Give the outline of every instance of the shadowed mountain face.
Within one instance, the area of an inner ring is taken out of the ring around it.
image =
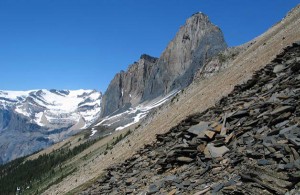
[[[159,58],[155,58],[147,55],[142,55],[140,59],[129,67],[126,72],[122,71],[114,77],[103,97],[102,113],[101,114],[103,117],[120,112],[138,104],[167,94],[174,90],[179,90],[185,87],[191,83],[195,73],[205,62],[209,58],[226,49],[227,45],[223,37],[221,30],[210,22],[207,16],[201,13],[197,13],[187,20],[184,26],[182,26],[176,35]]]
[[[10,109],[0,109],[0,164],[5,163],[9,161],[32,153],[41,149],[49,146],[55,142],[48,139],[47,129],[36,124],[30,122],[28,118],[22,115],[17,113]]]
[[[71,91],[67,90],[33,90],[31,91],[0,91],[0,163],[4,163],[13,159],[29,154],[46,147],[67,137],[90,125],[92,123],[99,117],[100,113],[101,93],[93,90],[75,90]]]

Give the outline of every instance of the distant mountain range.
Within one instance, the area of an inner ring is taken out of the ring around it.
[[[87,127],[100,117],[101,108],[100,110],[102,94],[94,90],[46,90],[17,91],[0,91],[0,163],[6,162],[21,156],[26,155],[46,147],[67,137]]]

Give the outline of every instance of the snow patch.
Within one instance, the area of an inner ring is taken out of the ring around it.
[[[167,101],[177,93],[180,91],[173,91],[170,93],[162,98],[157,98],[151,101],[152,102],[147,102],[139,105],[133,108],[130,108],[126,111],[116,115],[110,116],[108,116],[102,119],[96,126],[102,125],[106,126],[110,126],[117,122],[118,122],[126,115],[134,115],[133,120],[133,121],[129,123],[122,126],[117,127],[115,130],[121,130],[132,125],[137,123],[142,119],[147,116],[148,113],[154,108],[159,106],[163,104]]]
[[[16,112],[25,116],[30,117],[30,113],[27,112],[22,109],[22,106],[17,106],[15,110]]]
[[[32,92],[37,91],[39,90],[30,90],[26,91],[0,91],[0,97],[4,97],[5,98],[14,100],[18,98],[19,97],[26,97]]]
[[[97,131],[97,129],[96,131],[93,127],[91,131],[92,131],[92,132],[90,136],[91,138],[94,134],[95,136],[95,134]]]
[[[53,122],[55,126],[61,123],[68,124],[75,124],[80,119],[81,115],[88,125],[92,124],[100,115],[101,109],[101,93],[94,90],[85,90],[81,89],[77,90],[49,90],[44,89],[40,90],[16,91],[0,91],[0,107],[9,107],[14,109],[18,113],[28,117],[38,125],[42,125],[41,121],[42,113],[44,112],[47,119],[50,123]]]
[[[43,112],[40,112],[35,114],[35,117],[34,121],[40,126],[44,126],[44,123],[43,125],[41,118],[42,120]]]

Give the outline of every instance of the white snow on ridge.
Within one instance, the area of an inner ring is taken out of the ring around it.
[[[142,113],[138,113],[134,118],[133,122],[127,124],[123,126],[121,126],[115,129],[118,130],[116,131],[121,130],[134,124],[138,122],[148,114],[148,112],[144,112]]]
[[[180,91],[173,91],[169,93],[169,94],[162,98],[160,97],[153,100],[152,101],[143,103],[137,106],[138,107],[131,108],[128,110],[119,114],[111,116],[106,116],[108,117],[103,118],[103,120],[97,124],[95,125],[97,126],[102,125],[106,126],[110,126],[117,122],[121,120],[121,118],[125,116],[126,115],[134,115],[133,120],[133,121],[123,126],[120,126],[115,129],[116,130],[121,130],[134,124],[139,122],[142,119],[147,116],[147,115],[150,111],[150,110],[163,104]]]
[[[37,99],[36,101],[40,104],[38,105],[42,105],[46,107],[50,110],[54,112],[54,111],[61,112],[73,112],[78,108],[78,104],[82,102],[87,98],[85,97],[78,97],[80,96],[87,92],[87,93],[91,93],[93,91],[91,90],[81,90],[69,91],[69,94],[67,95],[59,95],[55,93],[53,93],[47,90],[42,90],[43,94],[41,95],[42,99],[48,103],[50,104],[48,105],[46,105],[41,101]]]
[[[42,123],[42,119],[41,121],[43,114],[43,112],[38,112],[40,113],[36,113],[35,116],[35,121],[38,125],[42,126],[46,126]]]
[[[90,136],[91,138],[97,131],[97,129],[96,131],[93,127],[91,131],[92,131],[92,132]]]
[[[36,91],[37,91],[39,90],[35,90],[21,91],[2,91],[1,89],[0,93],[0,97],[3,97],[8,99],[15,100],[19,97],[26,97],[30,94],[29,93]]]
[[[93,94],[89,95],[89,99],[90,98],[93,100],[101,99],[101,93],[91,93]]]
[[[85,90],[81,89],[77,90],[49,90],[44,89],[40,90],[16,91],[0,91],[0,106],[9,107],[13,109],[18,113],[30,118],[37,124],[41,126],[45,126],[44,121],[56,123],[61,122],[67,124],[72,124],[77,122],[82,117],[86,123],[84,127],[88,126],[93,122],[100,116],[101,108],[100,109],[101,101],[101,93],[94,90]],[[48,120],[41,120],[42,114]]]
[[[30,113],[27,112],[22,109],[21,106],[17,106],[15,110],[17,112],[25,116],[30,117]]]

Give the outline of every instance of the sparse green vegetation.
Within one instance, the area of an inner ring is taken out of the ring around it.
[[[71,142],[67,142],[58,149],[53,151],[49,154],[43,154],[33,160],[29,160],[25,157],[17,159],[7,164],[0,166],[0,194],[16,194],[19,188],[18,194],[40,194],[42,193],[51,186],[60,182],[69,175],[78,170],[76,165],[73,163],[69,163],[74,157],[82,152],[101,139],[101,138],[85,141],[85,135],[76,139],[78,145],[73,148]],[[104,145],[100,154],[106,155],[118,143],[130,134],[132,130],[129,130],[124,133],[117,136],[109,142]],[[90,150],[85,152],[86,153],[79,158],[80,161],[85,161],[95,155],[100,150],[94,151]]]
[[[222,54],[224,53],[220,53],[218,54],[218,58],[220,62],[220,63],[224,63],[227,59],[226,55]]]
[[[179,100],[179,93],[178,93],[171,99],[171,103],[174,103],[175,101],[178,102]]]
[[[121,134],[117,137],[115,137],[117,138],[113,137],[113,141],[110,145],[108,144],[107,143],[106,148],[104,154],[105,155],[107,154],[107,150],[111,150],[115,145],[126,137],[131,133],[131,130],[128,130],[124,135],[123,137],[123,134]]]
[[[96,139],[87,141],[71,149],[67,147],[62,147],[61,149],[55,150],[49,154],[44,154],[33,160],[26,160],[26,157],[20,158],[13,161],[7,164],[0,166],[0,184],[1,194],[16,194],[17,188],[21,190],[18,191],[23,194],[39,194],[52,185],[60,182],[64,178],[76,171],[76,167],[69,166],[65,166],[64,162],[78,154],[99,140],[100,139]]]
[[[131,130],[129,130],[125,133],[124,138],[131,134]]]

